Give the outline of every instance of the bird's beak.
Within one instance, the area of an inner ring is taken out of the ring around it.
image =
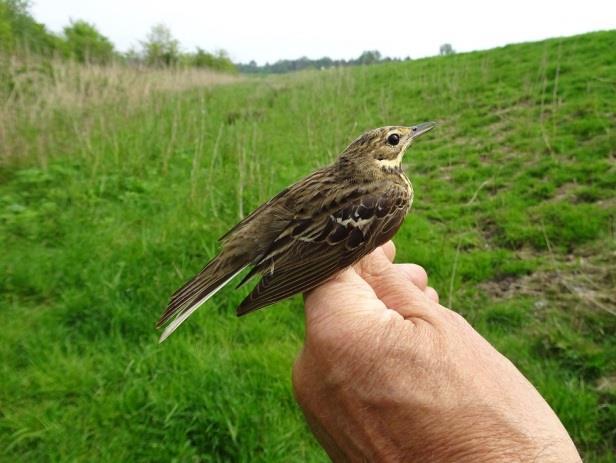
[[[434,122],[426,122],[411,127],[411,139],[415,139],[434,128],[437,124]]]

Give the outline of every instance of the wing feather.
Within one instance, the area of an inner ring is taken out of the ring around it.
[[[284,239],[285,251],[280,253],[275,241],[266,254],[257,265],[264,275],[252,292],[238,307],[237,315],[242,315],[296,294],[312,289],[354,263],[391,238],[401,225],[407,210],[407,202],[403,200],[405,192],[398,188],[391,188],[385,195],[378,197],[367,195],[360,198],[354,197],[334,209],[310,218],[313,223],[306,225],[306,217],[298,218],[302,221],[302,226],[298,228],[296,223],[290,225],[300,233],[284,232],[280,235],[291,236],[291,243]],[[328,233],[315,233],[315,229],[320,230],[328,230]]]

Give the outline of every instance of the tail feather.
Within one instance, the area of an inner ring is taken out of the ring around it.
[[[166,327],[161,336],[159,342],[162,342],[171,334],[193,313],[204,303],[221,289],[247,266],[245,264],[238,269],[236,268],[219,276],[215,275],[208,277],[203,271],[198,275],[186,284],[172,296],[171,300],[166,310],[157,323],[157,327],[160,327],[170,320],[174,315],[175,317]]]
[[[221,273],[219,268],[220,264],[219,258],[214,258],[196,275],[175,291],[170,298],[171,301],[178,301],[186,296],[186,295],[193,294],[198,288],[211,283],[215,276],[216,275]]]
[[[203,297],[229,275],[238,269],[242,265],[228,265],[223,268],[219,255],[208,263],[202,270],[173,293],[167,307],[155,326],[159,328],[173,316],[179,312],[184,310],[186,303],[190,304],[189,299],[198,299]]]

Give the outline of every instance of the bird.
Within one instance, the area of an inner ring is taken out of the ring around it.
[[[410,126],[386,126],[367,131],[352,142],[331,165],[321,168],[282,191],[248,215],[220,238],[221,250],[202,270],[174,293],[157,324],[157,328],[166,327],[160,337],[161,343],[204,303],[245,269],[251,267],[237,286],[238,288],[257,275],[262,277],[252,291],[238,306],[236,315],[241,316],[289,297],[315,288],[350,266],[392,238],[401,226],[413,202],[413,187],[402,167],[403,155],[416,139],[435,127],[434,121]]]

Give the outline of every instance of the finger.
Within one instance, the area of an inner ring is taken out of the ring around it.
[[[424,268],[416,264],[394,264],[394,268],[401,272],[416,286],[423,291],[427,288],[428,276]]]
[[[421,266],[409,264],[403,264],[399,267],[391,263],[387,256],[383,247],[379,247],[355,265],[355,270],[372,288],[377,297],[389,308],[397,310],[403,317],[425,316],[427,312],[431,313],[435,310],[432,303],[426,296],[423,291],[427,285],[427,275]],[[414,279],[420,286],[415,285]]]
[[[392,262],[393,262],[395,258],[396,252],[396,248],[394,243],[391,240],[387,242],[381,247],[385,255],[391,263]]]
[[[377,274],[385,271],[390,266],[395,253],[395,248],[392,242],[390,240],[391,247],[387,244],[377,248],[354,265],[356,271],[363,279],[372,274]]]
[[[439,303],[439,296],[437,292],[434,288],[430,287],[426,287],[428,288],[425,288],[424,293],[428,299],[432,301],[432,302]]]
[[[388,308],[393,309],[400,313],[404,318],[413,317],[423,318],[431,312],[431,306],[423,290],[417,286],[402,272],[392,266],[391,268],[379,275],[371,277],[369,282],[377,296]]]
[[[370,285],[351,267],[341,272],[335,277],[314,289],[305,293],[305,310],[307,325],[327,317],[385,310],[385,305],[379,300]]]

